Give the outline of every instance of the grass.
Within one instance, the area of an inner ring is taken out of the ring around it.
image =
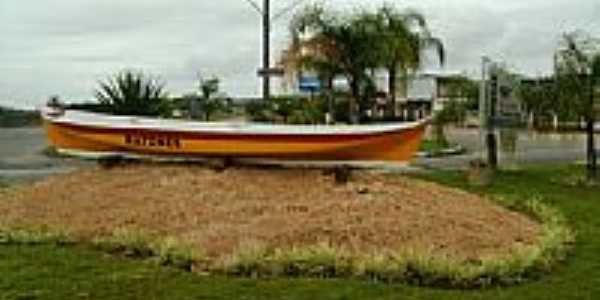
[[[438,157],[448,155],[445,151],[449,151],[453,153],[450,155],[462,154],[466,151],[462,146],[455,144],[447,145],[443,145],[438,142],[434,140],[423,140],[421,144],[420,151],[427,153],[432,157]]]
[[[53,146],[48,146],[46,147],[40,151],[40,154],[50,158],[63,158],[67,157],[59,152],[57,148]]]
[[[0,245],[0,299],[52,299],[77,298],[108,299],[137,299],[147,297],[154,299],[304,299],[310,298],[319,299],[593,299],[600,296],[600,217],[600,189],[596,187],[576,187],[566,184],[556,184],[557,180],[580,170],[569,167],[546,167],[500,173],[492,187],[467,187],[464,174],[456,172],[434,172],[425,176],[430,179],[481,193],[500,197],[509,205],[519,204],[519,199],[537,198],[540,202],[556,208],[566,216],[566,220],[578,232],[578,241],[571,257],[551,274],[542,277],[536,281],[517,286],[482,290],[464,291],[414,287],[400,284],[380,284],[368,283],[357,280],[271,279],[267,280],[218,277],[205,277],[140,261],[133,261],[103,254],[85,247],[78,246],[65,248],[50,244],[33,246],[13,245]],[[381,265],[381,259],[374,257],[364,268],[368,269]],[[332,258],[324,248],[321,255],[324,261]],[[260,252],[260,245],[256,245],[257,251]]]
[[[97,248],[109,253],[117,254],[139,259],[150,259],[162,265],[175,267],[184,270],[191,271],[194,263],[203,260],[204,255],[192,247],[184,244],[175,238],[171,237],[161,238],[152,237],[146,234],[121,229],[115,231],[112,236],[95,239],[91,244]]]
[[[447,148],[447,146],[443,145],[441,145],[435,141],[433,140],[423,140],[420,147],[420,150],[426,152],[439,152]]]

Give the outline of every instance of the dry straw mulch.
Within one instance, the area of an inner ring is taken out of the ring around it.
[[[333,178],[318,170],[252,169],[229,169],[223,172],[217,172],[198,167],[163,165],[139,165],[110,169],[89,169],[50,178],[15,193],[0,202],[0,226],[38,227],[67,230],[79,238],[87,239],[109,236],[117,230],[124,229],[177,238],[202,250],[212,258],[233,253],[237,248],[250,243],[258,242],[270,248],[301,247],[324,243],[358,254],[362,253],[410,250],[423,251],[463,260],[496,259],[508,258],[517,245],[534,245],[541,230],[539,224],[525,216],[502,208],[473,194],[427,182],[395,175],[355,173],[349,185],[335,185]]]

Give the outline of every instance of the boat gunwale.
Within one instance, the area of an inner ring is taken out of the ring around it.
[[[92,128],[96,130],[132,130],[171,133],[192,133],[238,135],[286,135],[291,136],[298,135],[302,136],[309,135],[321,136],[342,135],[374,135],[398,132],[398,131],[414,129],[424,125],[429,122],[427,118],[420,121],[385,123],[362,125],[297,125],[283,124],[228,122],[201,122],[171,119],[162,119],[134,116],[118,116],[74,110],[66,110],[61,116],[55,116],[48,111],[42,111],[42,116],[44,120],[53,124],[79,127]]]

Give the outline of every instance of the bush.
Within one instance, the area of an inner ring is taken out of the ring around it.
[[[325,120],[325,113],[328,109],[324,98],[317,97],[311,100],[295,96],[285,96],[281,97],[274,97],[268,103],[261,100],[249,102],[246,106],[246,113],[250,116],[253,121],[262,122],[267,122],[291,124],[324,124]]]
[[[96,97],[101,106],[101,110],[117,115],[157,116],[169,117],[172,113],[172,106],[164,91],[164,85],[151,77],[144,74],[131,71],[124,71],[109,78],[104,82],[99,83],[100,87],[96,92]]]

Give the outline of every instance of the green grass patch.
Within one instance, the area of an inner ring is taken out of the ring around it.
[[[576,187],[553,183],[557,179],[579,172],[581,168],[565,167],[540,167],[518,171],[502,172],[496,176],[493,184],[487,187],[469,187],[462,172],[436,171],[423,176],[429,179],[497,198],[507,205],[525,205],[521,199],[536,199],[540,203],[559,211],[563,217],[556,218],[551,222],[566,223],[577,232],[577,242],[565,263],[553,266],[553,272],[534,281],[508,287],[466,291],[416,287],[402,284],[374,284],[363,280],[345,279],[260,279],[212,276],[207,277],[170,268],[161,267],[143,260],[131,260],[112,255],[108,256],[83,246],[61,247],[52,244],[30,245],[8,244],[0,247],[0,299],[70,299],[77,298],[108,299],[138,299],[142,298],[161,299],[442,299],[592,299],[600,297],[600,217],[600,189],[596,187]],[[387,257],[380,255],[364,261],[361,267],[365,275],[373,270],[396,269],[386,261]],[[325,253],[322,259],[326,261],[332,258]],[[260,254],[260,245],[256,245],[257,251]]]
[[[92,243],[96,248],[110,253],[122,255],[132,258],[143,259],[149,259],[163,265],[173,266],[184,270],[191,271],[194,265],[203,261],[204,255],[198,250],[171,237],[162,238],[124,229],[119,229],[114,232],[112,236],[94,239]]]
[[[0,245],[34,245],[47,244],[62,245],[75,243],[67,234],[42,230],[28,230],[0,229]]]
[[[420,151],[421,151],[433,153],[437,153],[447,148],[447,145],[441,145],[435,141],[431,140],[424,140],[421,142]]]
[[[423,140],[420,147],[420,151],[427,153],[428,156],[433,157],[438,157],[450,155],[456,155],[465,153],[466,149],[460,145],[456,144],[441,144],[434,140]]]

